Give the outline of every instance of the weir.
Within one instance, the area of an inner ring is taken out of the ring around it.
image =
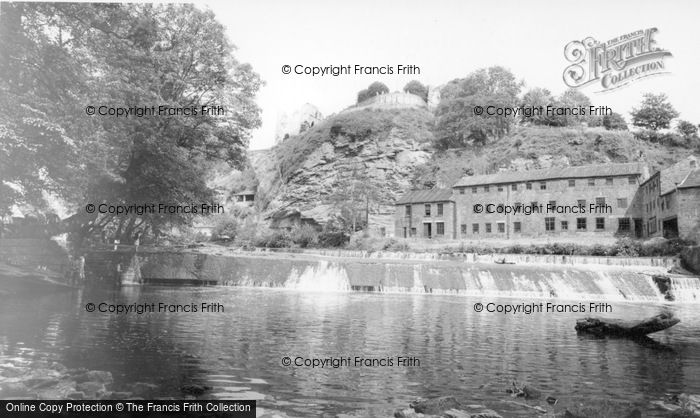
[[[314,292],[348,292],[352,291],[394,293],[402,293],[549,299],[582,299],[594,301],[665,302],[700,303],[700,279],[692,277],[670,277],[669,289],[661,289],[651,275],[664,272],[662,268],[640,268],[614,266],[528,265],[524,264],[506,265],[449,261],[433,261],[339,258],[274,254],[265,256],[240,254],[226,256],[183,252],[154,252],[135,255],[126,263],[122,254],[113,255],[129,268],[123,275],[130,283],[163,283],[181,285],[188,284],[278,288]],[[104,262],[111,257],[107,251],[88,254],[85,268],[88,280],[114,281],[115,274],[109,270],[115,263]]]

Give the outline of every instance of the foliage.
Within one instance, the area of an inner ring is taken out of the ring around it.
[[[219,240],[231,240],[236,238],[237,233],[239,226],[239,221],[235,215],[231,214],[218,215],[215,221],[214,227],[212,231],[212,239]]]
[[[375,96],[379,94],[384,94],[390,91],[388,87],[384,84],[380,82],[373,82],[369,87],[358,92],[357,99],[357,103],[360,103]]]
[[[436,128],[437,147],[441,149],[477,144],[483,145],[493,138],[499,138],[511,131],[514,122],[513,117],[501,116],[475,115],[475,107],[480,106],[486,110],[490,105],[501,107],[515,107],[518,102],[518,95],[523,83],[517,81],[510,71],[502,67],[492,67],[473,72],[465,78],[453,80],[444,87],[441,94],[441,101],[436,110],[437,123]]]
[[[643,99],[640,107],[633,109],[631,113],[634,125],[642,128],[655,130],[668,128],[672,119],[676,118],[679,114],[675,109],[668,101],[667,95],[662,93],[658,94],[647,93],[643,95]]]
[[[317,246],[319,239],[319,232],[313,226],[307,225],[301,225],[294,228],[290,232],[290,238],[292,242],[298,245],[302,248],[313,247]]]
[[[614,112],[609,115],[604,115],[602,123],[606,130],[628,130],[627,124],[623,117],[619,114]]]
[[[428,98],[428,88],[417,80],[412,80],[405,85],[403,91],[409,93],[416,95],[420,97],[427,102]]]
[[[0,138],[0,160],[12,163],[0,165],[0,184],[9,183],[18,186],[10,199],[4,199],[2,212],[12,203],[39,203],[41,191],[51,191],[83,209],[86,202],[131,205],[153,204],[186,205],[210,201],[213,195],[205,182],[205,172],[210,161],[221,160],[233,165],[241,164],[251,128],[259,126],[259,110],[253,100],[261,82],[250,66],[236,62],[222,25],[215,21],[213,12],[200,10],[191,5],[41,3],[3,4],[0,44]],[[188,214],[100,215],[79,211],[70,224],[77,240],[96,231],[105,230],[123,242],[129,242],[137,235],[149,230],[157,235],[172,226],[189,224],[194,217]],[[166,113],[158,116],[121,118],[85,115],[87,106],[136,107],[165,106]],[[227,109],[224,116],[200,113],[203,106],[219,105]],[[198,116],[171,114],[167,109],[197,109]]]
[[[521,105],[526,108],[541,108],[546,109],[548,105],[552,105],[554,103],[554,99],[551,93],[548,89],[536,87],[525,93],[522,100]],[[551,123],[545,111],[540,114],[534,114],[530,117],[522,119],[524,122],[528,122],[537,125],[545,125],[549,126]]]
[[[682,135],[686,137],[692,137],[697,135],[698,131],[698,127],[692,123],[684,120],[680,120],[677,125],[676,130]]]

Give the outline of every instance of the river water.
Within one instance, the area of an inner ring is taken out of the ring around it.
[[[73,368],[110,371],[115,379],[109,390],[130,392],[137,382],[151,391],[143,397],[182,397],[181,386],[191,384],[212,386],[204,398],[259,399],[258,406],[298,416],[389,416],[415,398],[452,395],[467,403],[482,404],[506,416],[530,416],[505,393],[513,380],[533,385],[560,400],[550,411],[561,411],[568,405],[605,400],[629,402],[644,411],[646,416],[657,416],[650,403],[681,392],[700,394],[700,322],[697,305],[666,304],[683,322],[645,344],[623,339],[597,339],[575,334],[575,320],[584,315],[573,313],[541,313],[510,315],[474,311],[474,303],[516,303],[541,301],[455,296],[305,291],[232,287],[187,287],[135,286],[112,290],[47,290],[39,286],[0,294],[0,365],[47,360]],[[149,303],[173,305],[212,303],[223,305],[223,312],[119,314],[86,312],[86,303],[120,304]],[[375,366],[319,368],[281,364],[289,356],[293,362],[316,358],[357,357],[375,359]],[[612,303],[613,313],[601,316],[636,318],[657,314],[664,305],[648,303]],[[397,356],[415,359],[413,366],[396,364]]]

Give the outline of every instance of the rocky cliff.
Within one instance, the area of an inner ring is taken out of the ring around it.
[[[318,222],[325,222],[337,212],[331,196],[345,182],[360,175],[377,185],[382,190],[371,210],[377,213],[392,213],[393,202],[398,196],[411,187],[410,183],[415,167],[424,164],[431,156],[433,114],[423,108],[408,108],[387,110],[365,110],[339,114],[328,118],[299,135],[291,137],[268,151],[260,151],[250,154],[251,162],[259,181],[259,190],[266,201],[266,213],[271,214],[281,210],[298,211],[305,217],[313,218]]]

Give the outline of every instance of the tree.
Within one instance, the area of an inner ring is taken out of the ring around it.
[[[602,123],[606,130],[628,130],[627,124],[623,117],[619,114],[614,112],[612,114],[604,116]]]
[[[368,89],[364,89],[357,93],[357,102],[358,104],[370,98],[370,95]]]
[[[655,130],[668,128],[672,119],[676,118],[680,115],[668,101],[668,97],[662,93],[659,94],[645,93],[640,108],[634,108],[631,113],[634,125],[643,128]]]
[[[685,137],[688,138],[695,136],[698,132],[698,127],[692,123],[684,120],[679,120],[676,128],[679,133]]]
[[[485,114],[475,115],[475,108],[479,106],[486,110],[489,106],[504,107],[512,107],[517,105],[522,82],[518,82],[510,71],[502,67],[490,67],[492,68],[478,70],[463,79],[456,79],[447,84],[441,91],[441,100],[436,111],[437,120],[436,129],[437,146],[441,148],[462,147],[471,144],[483,144],[495,137],[500,137],[509,132],[515,122],[512,116],[489,116]]]
[[[333,192],[328,199],[337,212],[336,219],[343,227],[344,231],[351,233],[367,227],[370,209],[373,205],[381,203],[384,195],[382,192],[382,186],[378,180],[369,175],[360,167],[355,167],[348,176],[338,178],[335,183],[333,188]]]
[[[15,9],[0,15],[12,22],[1,27],[11,33],[2,37],[0,79],[2,94],[0,122],[4,145],[0,154],[18,162],[28,161],[30,165],[0,169],[0,183],[18,184],[19,190],[12,203],[27,202],[33,191],[51,190],[70,200],[78,210],[71,223],[75,237],[83,237],[104,229],[125,243],[146,230],[156,231],[191,222],[193,214],[87,214],[83,209],[88,202],[130,205],[156,204],[181,205],[210,202],[213,194],[205,182],[206,170],[211,161],[224,161],[233,166],[241,165],[251,129],[260,125],[259,110],[253,99],[261,81],[248,64],[238,63],[221,26],[210,11],[201,11],[191,5],[111,4],[12,4]],[[158,115],[149,117],[106,117],[86,115],[86,105],[126,108],[156,107]],[[226,110],[223,116],[201,110],[220,105]],[[12,111],[12,102],[25,105],[25,112]]]
[[[551,93],[548,89],[536,87],[528,91],[523,97],[521,105],[526,108],[541,108],[543,112],[536,114],[534,114],[530,117],[521,119],[525,122],[529,122],[536,125],[549,125],[549,120],[547,117],[546,110],[547,106],[553,104],[554,99]]]
[[[416,95],[420,97],[427,102],[428,98],[428,88],[417,80],[412,80],[404,86],[404,92]]]
[[[390,92],[389,88],[383,83],[376,81],[378,82],[373,82],[367,89],[368,95],[369,97],[373,97],[380,94],[385,94]]]
[[[591,116],[587,113],[592,102],[586,95],[575,89],[568,89],[558,97],[553,106],[557,108],[578,113],[579,114],[571,114],[549,115],[550,126],[576,126],[585,123],[594,126],[600,125],[600,121],[596,120],[598,117]]]

